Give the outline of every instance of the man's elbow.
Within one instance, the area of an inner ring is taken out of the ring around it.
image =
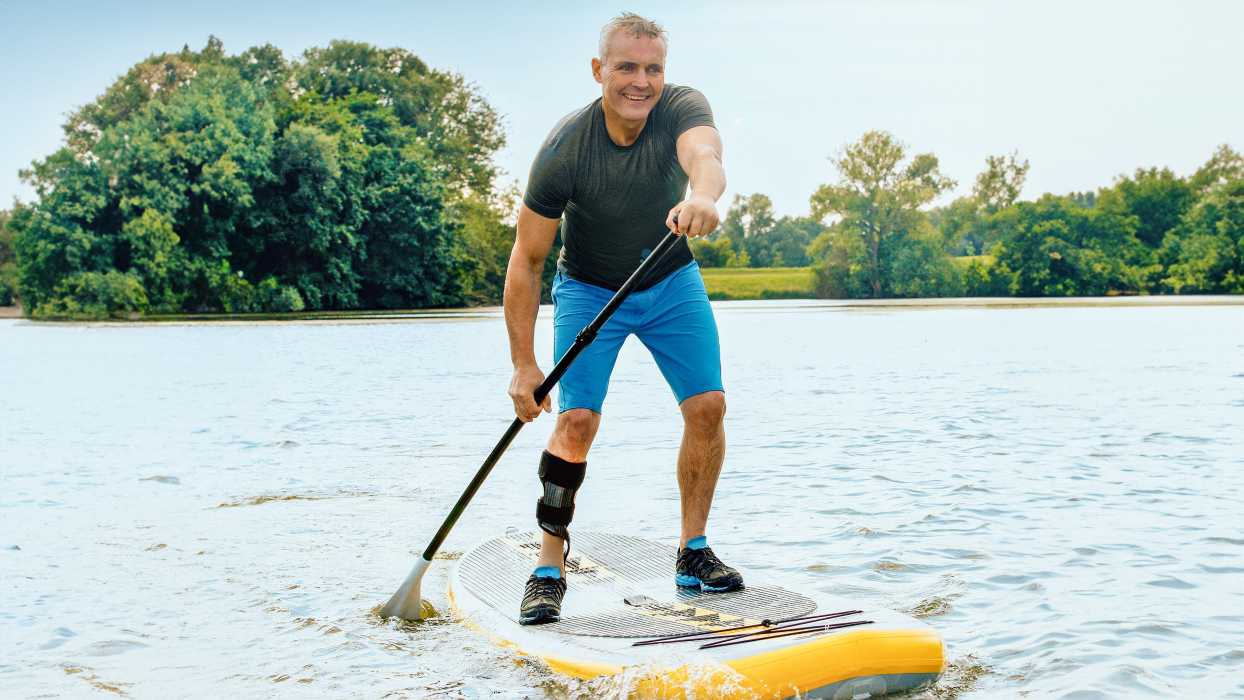
[[[517,242],[511,253],[508,269],[512,273],[524,273],[538,275],[542,273],[547,255],[547,251],[543,254],[529,248],[522,247]]]

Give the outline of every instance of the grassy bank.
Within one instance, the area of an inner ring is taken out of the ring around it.
[[[813,276],[810,268],[703,268],[701,272],[710,299],[718,301],[768,299],[814,299],[812,290]]]

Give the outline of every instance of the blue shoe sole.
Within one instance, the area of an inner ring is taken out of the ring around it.
[[[697,577],[685,574],[676,573],[675,578],[676,585],[681,588],[698,588],[702,591],[707,592],[727,592],[735,590],[742,590],[743,586],[734,587],[730,586],[722,587],[712,587],[704,585],[702,581]]]
[[[675,580],[676,585],[680,587],[693,587],[697,588],[701,586],[701,580],[697,577],[680,573],[676,573]]]

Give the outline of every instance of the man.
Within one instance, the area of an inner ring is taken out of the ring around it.
[[[591,71],[602,88],[602,98],[560,120],[534,161],[518,221],[516,242],[508,265],[504,303],[514,371],[509,390],[518,416],[525,422],[552,408],[549,398],[537,406],[533,393],[545,377],[532,350],[543,266],[564,214],[563,244],[552,292],[555,308],[555,357],[560,357],[670,228],[683,235],[609,321],[560,381],[558,418],[538,470],[545,491],[536,508],[543,539],[537,567],[527,583],[520,619],[525,625],[559,621],[575,494],[586,472],[586,457],[598,429],[609,378],[622,343],[633,332],[649,348],[677,399],[685,422],[677,469],[682,505],[682,527],[675,583],[712,592],[742,589],[741,575],[715,557],[706,544],[705,528],[724,454],[724,402],[717,331],[707,293],[685,238],[711,234],[720,222],[716,204],[725,187],[721,142],[707,101],[697,90],[663,83],[667,41],[660,25],[626,12],[604,27]]]

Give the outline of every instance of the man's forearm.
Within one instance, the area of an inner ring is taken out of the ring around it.
[[[534,265],[516,255],[512,255],[507,270],[504,293],[504,310],[510,345],[512,362],[516,368],[525,365],[537,364],[534,348],[534,328],[539,309],[543,260]]]
[[[719,154],[712,150],[705,148],[694,156],[689,174],[690,196],[704,196],[716,202],[725,191],[726,183],[725,172]]]

